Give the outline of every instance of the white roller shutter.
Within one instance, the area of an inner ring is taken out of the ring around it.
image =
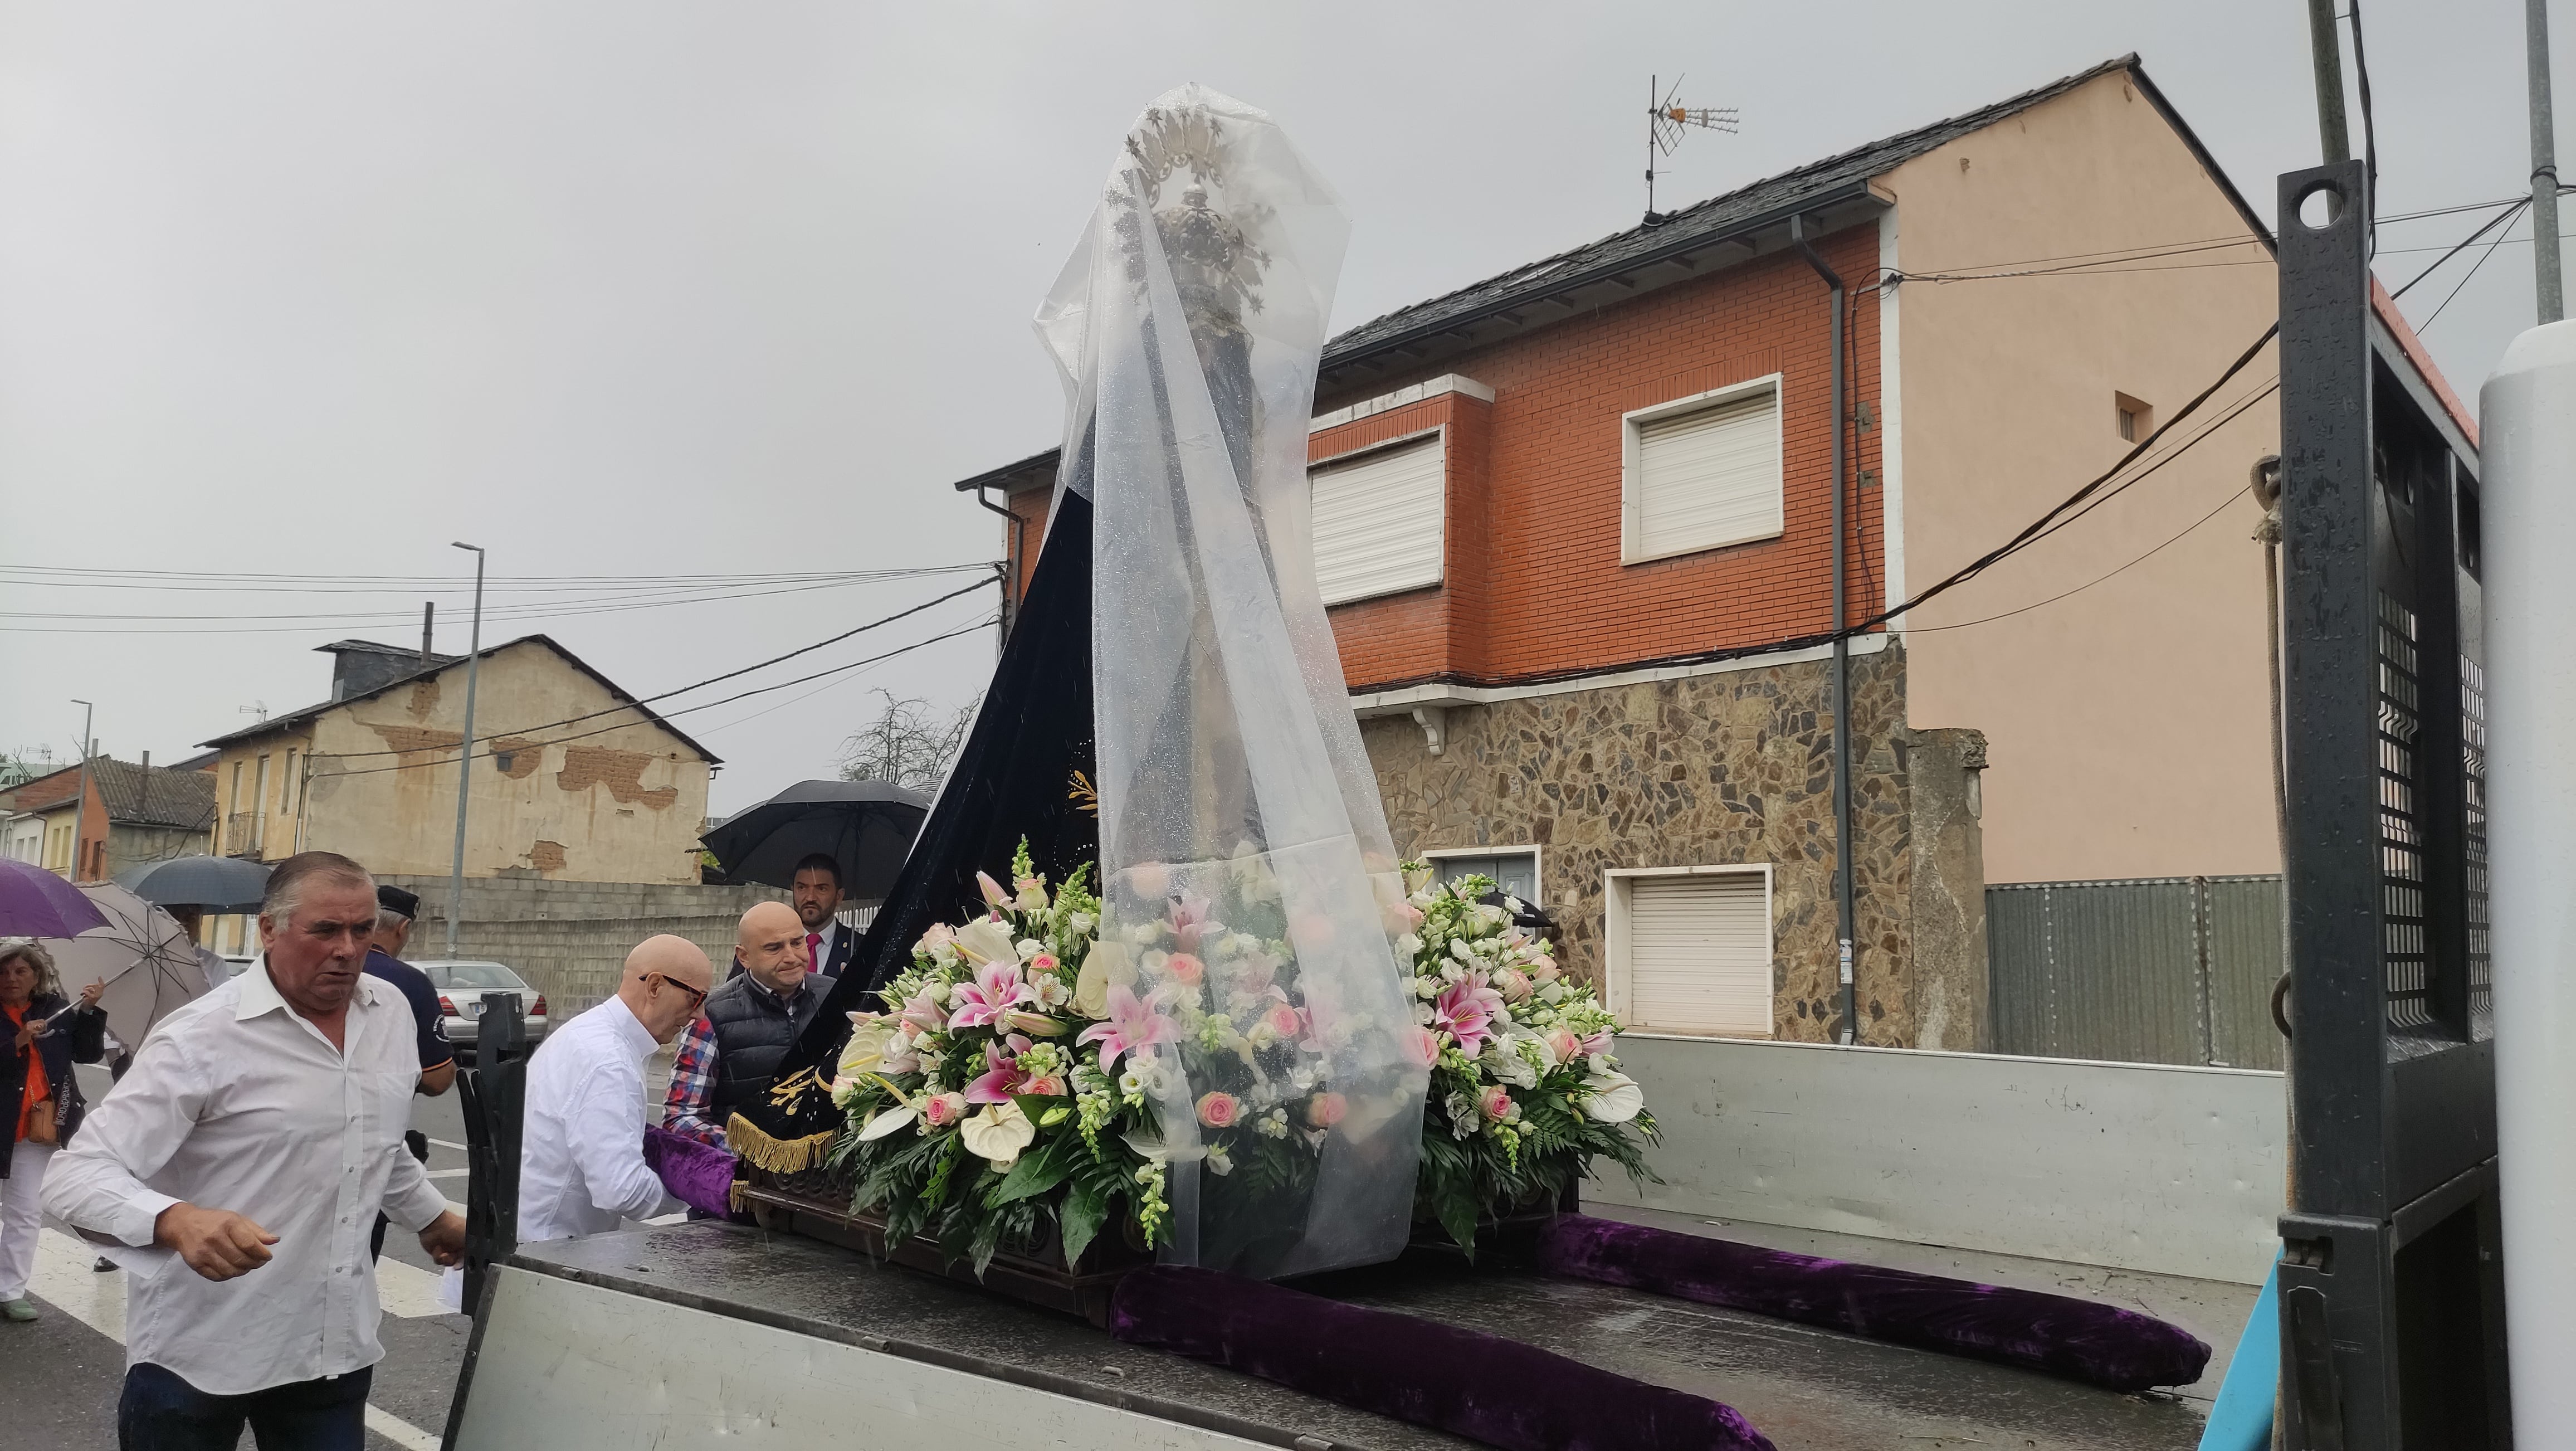
[[[1623,1014],[1630,1026],[1665,1030],[1768,1037],[1773,1031],[1772,968],[1766,878],[1760,871],[1637,877],[1627,885],[1627,1000]]]
[[[1312,470],[1314,555],[1322,600],[1329,605],[1435,585],[1443,579],[1445,464],[1443,435],[1435,434],[1416,442],[1373,452],[1347,463],[1327,464]]]
[[[1636,432],[1631,506],[1634,512],[1628,554],[1631,561],[1665,557],[1779,535],[1783,528],[1781,445],[1777,389],[1769,387],[1691,411],[1633,421]]]

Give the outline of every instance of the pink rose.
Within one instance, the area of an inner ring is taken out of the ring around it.
[[[924,1122],[933,1129],[946,1128],[959,1122],[966,1113],[967,1103],[963,1093],[952,1091],[931,1096],[923,1101],[922,1114]]]
[[[1240,1113],[1240,1102],[1232,1095],[1221,1091],[1209,1091],[1196,1102],[1197,1119],[1207,1127],[1219,1129],[1229,1128],[1235,1125]]]
[[[1429,1068],[1439,1060],[1440,1048],[1438,1036],[1430,1028],[1416,1027],[1410,1030],[1409,1035],[1404,1041],[1408,1060],[1414,1067]]]
[[[1059,967],[1058,959],[1050,953],[1041,952],[1031,959],[1027,966],[1030,973],[1053,972]]]
[[[1303,1025],[1296,1009],[1286,1004],[1282,1003],[1273,1005],[1267,1012],[1264,1019],[1275,1034],[1282,1038],[1293,1039],[1299,1036]]]
[[[1150,902],[1166,899],[1170,888],[1169,868],[1159,863],[1143,863],[1128,869],[1124,874],[1129,889],[1138,897]]]
[[[1500,1121],[1508,1117],[1513,1111],[1513,1103],[1507,1090],[1499,1085],[1490,1085],[1481,1090],[1478,1096],[1478,1107],[1481,1114],[1490,1121]]]
[[[1505,967],[1494,973],[1492,983],[1500,992],[1506,1002],[1519,1002],[1528,998],[1532,991],[1531,980],[1517,969]]]
[[[1583,1053],[1581,1039],[1568,1029],[1559,1028],[1549,1031],[1543,1038],[1557,1063],[1569,1063]]]
[[[1531,976],[1538,983],[1542,985],[1557,980],[1562,973],[1553,960],[1543,960],[1532,969]]]
[[[917,941],[915,952],[928,955],[940,947],[953,944],[954,932],[948,924],[941,922],[932,925]]]
[[[1308,1102],[1306,1116],[1310,1126],[1319,1129],[1330,1129],[1342,1122],[1347,1113],[1347,1101],[1343,1095],[1336,1092],[1326,1091],[1315,1094]]]
[[[1185,985],[1196,986],[1203,982],[1205,966],[1197,956],[1186,952],[1175,952],[1166,960],[1166,969],[1176,980]]]
[[[1039,1096],[1065,1096],[1067,1091],[1063,1079],[1055,1075],[1041,1075],[1028,1078],[1018,1090],[1021,1094]]]

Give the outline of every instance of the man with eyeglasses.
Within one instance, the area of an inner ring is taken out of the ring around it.
[[[645,1061],[662,1045],[673,1041],[698,1013],[712,984],[712,966],[703,951],[678,936],[656,935],[629,953],[618,993],[555,1028],[532,1056],[526,1077],[518,1236],[523,1243],[613,1231],[625,1220],[655,1217],[681,1209],[644,1159]]]

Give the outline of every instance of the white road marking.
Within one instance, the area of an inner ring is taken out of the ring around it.
[[[680,1211],[647,1219],[640,1222],[649,1226],[664,1226],[685,1223],[688,1219],[687,1211]]]
[[[469,1176],[471,1171],[467,1168],[458,1168],[454,1169],[425,1170],[425,1177],[432,1180],[443,1179],[464,1178]]]
[[[125,1274],[121,1271],[95,1272],[96,1249],[70,1234],[48,1227],[42,1231],[30,1289],[38,1298],[122,1346],[125,1341]],[[365,1425],[409,1451],[438,1451],[441,1439],[371,1404],[365,1410]],[[379,1264],[380,1292],[390,1313],[404,1314],[392,1304],[397,1292],[383,1272],[395,1269],[394,1283],[401,1283],[403,1273],[428,1283],[429,1314],[447,1313],[435,1303],[437,1276],[396,1261],[384,1261]]]
[[[461,1152],[470,1152],[468,1145],[435,1138],[427,1138],[427,1142],[433,1146]]]

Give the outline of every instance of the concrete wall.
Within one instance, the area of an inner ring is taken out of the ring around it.
[[[1811,658],[1608,688],[1572,689],[1448,709],[1442,754],[1431,756],[1422,728],[1401,715],[1361,723],[1398,851],[1537,845],[1542,899],[1562,930],[1569,968],[1599,981],[1605,930],[1605,871],[1614,868],[1773,864],[1773,1033],[1783,1038],[1823,1041],[1831,1032],[1839,1001],[1827,661]],[[1856,863],[1856,980],[1863,1042],[1911,1047],[1918,1024],[1908,923],[1912,855],[1903,729],[1904,653],[1890,648],[1853,658]],[[1975,962],[1954,964],[1954,973],[1983,978],[1982,939]]]
[[[521,642],[487,654],[477,684],[476,737],[497,755],[474,760],[466,855],[469,878],[518,869],[565,881],[688,884],[698,880],[697,839],[706,811],[709,770],[703,758],[662,726],[640,721],[610,691],[543,644]],[[456,745],[462,737],[466,671],[459,666],[313,717],[298,736],[285,731],[232,745],[217,764],[220,820],[262,812],[261,856],[273,862],[295,850],[299,814],[304,848],[340,851],[383,873],[443,874],[450,869],[457,793]],[[251,799],[261,755],[270,758],[270,788],[264,799]],[[311,778],[302,784],[289,752],[311,752]],[[243,764],[241,797],[235,795],[235,764]]]
[[[2277,444],[2277,405],[2266,400],[2070,528],[1910,614],[1909,725],[1976,728],[1990,738],[1992,763],[1982,782],[1985,873],[1991,883],[2278,872],[2268,767],[2262,562],[2246,471]],[[1879,304],[1900,381],[1889,508],[1903,545],[1887,577],[1891,599],[1921,589],[1995,546],[2122,457],[2115,394],[2151,404],[2153,427],[2208,384],[2275,316],[2277,276],[2266,249],[2248,244],[2053,275],[1897,286]],[[2147,94],[2116,73],[1913,160],[1881,181],[1897,202],[1881,262],[1917,275],[2247,236],[2249,225]],[[2192,431],[2271,382],[2278,360],[2267,352],[2176,432]],[[2023,609],[2089,583],[2080,594],[1970,628],[1947,628]]]
[[[1618,1049],[1625,1069],[1639,1080],[1664,1135],[1649,1161],[1666,1182],[1637,1193],[1621,1174],[1585,1187],[1586,1196],[1699,1215],[2244,1283],[2260,1283],[2276,1249],[2286,1166],[2283,1079],[2279,1073],[1628,1035]]]
[[[730,960],[739,915],[756,901],[785,900],[787,893],[766,887],[564,882],[527,877],[468,879],[460,922],[459,955],[498,960],[512,967],[546,995],[556,1022],[614,992],[627,951],[646,937],[665,932],[685,937],[707,951],[720,976]],[[379,883],[400,886],[421,896],[422,906],[407,956],[417,961],[444,957],[449,876],[379,874]]]

